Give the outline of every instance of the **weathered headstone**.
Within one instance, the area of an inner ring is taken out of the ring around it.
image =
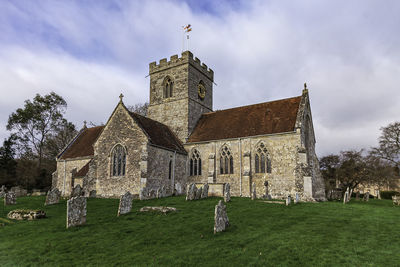
[[[16,194],[13,192],[7,192],[4,197],[4,205],[12,205],[17,204],[16,199]]]
[[[251,199],[254,200],[255,200],[257,196],[256,191],[256,184],[254,183],[252,184],[252,188]]]
[[[196,196],[197,190],[197,188],[193,182],[192,184],[188,185],[187,191],[186,200],[194,200]]]
[[[214,229],[214,234],[218,232],[224,231],[229,225],[229,221],[226,210],[226,206],[222,203],[222,201],[221,199],[215,207],[215,211],[214,222],[215,220]]]
[[[91,190],[89,193],[89,198],[96,198],[97,194],[97,191],[95,190]]]
[[[380,201],[381,199],[381,197],[380,190],[377,190],[377,197]]]
[[[344,195],[343,202],[343,204],[346,204],[348,201],[348,191],[346,191]]]
[[[73,189],[71,193],[71,198],[74,197],[78,197],[82,196],[82,191],[83,191],[81,186],[79,184],[77,185],[73,188]]]
[[[149,195],[148,188],[146,187],[142,188],[141,188],[140,192],[139,197],[140,200],[144,200],[149,199]]]
[[[6,190],[5,185],[2,185],[1,189],[0,190],[0,199],[2,196],[3,198],[6,193]]]
[[[182,187],[180,183],[176,183],[175,186],[175,194],[178,195],[182,194]]]
[[[81,196],[77,196],[79,197],[73,197],[67,201],[67,224],[66,226],[67,228],[75,226],[82,225],[86,223],[87,203],[86,198]]]
[[[369,191],[365,193],[364,196],[364,201],[367,201],[368,203],[369,199]]]
[[[361,192],[357,191],[356,196],[356,197],[357,202],[360,198],[360,193]]]
[[[206,184],[204,184],[202,191],[201,198],[207,198],[208,196],[208,194],[209,186],[207,182]]]
[[[230,202],[231,197],[230,188],[230,184],[228,183],[225,184],[224,193],[224,202]]]
[[[202,193],[202,187],[201,187],[197,189],[195,198],[196,200],[201,199]]]
[[[56,188],[52,188],[54,189],[49,190],[46,197],[45,204],[46,205],[51,205],[59,203],[61,195],[61,192]]]
[[[300,199],[298,192],[296,192],[295,195],[295,204],[299,203]]]
[[[27,190],[22,188],[18,186],[15,186],[11,188],[10,191],[11,192],[13,192],[14,193],[16,197],[27,196]]]
[[[291,197],[289,194],[286,199],[286,203],[285,201],[286,206],[290,205],[291,203]]]
[[[118,216],[119,216],[130,212],[132,208],[132,204],[133,196],[129,191],[122,195],[121,194],[120,201],[118,211],[117,217]]]

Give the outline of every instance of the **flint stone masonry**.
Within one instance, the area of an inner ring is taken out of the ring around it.
[[[4,205],[13,205],[17,204],[16,199],[16,194],[13,192],[9,192],[5,194],[4,199]]]
[[[224,202],[230,202],[231,196],[230,189],[230,185],[228,182],[226,185],[225,183],[224,194]]]
[[[7,218],[17,220],[33,220],[45,218],[46,216],[45,212],[41,210],[23,210],[20,209],[11,211],[7,214]]]
[[[118,216],[129,213],[130,212],[132,208],[132,204],[133,196],[130,192],[126,192],[125,194],[120,197],[120,199],[118,211]]]
[[[82,188],[79,184],[77,185],[73,188],[73,189],[71,193],[71,197],[77,197],[82,196],[83,192]]]
[[[61,192],[56,188],[52,188],[54,189],[49,190],[46,197],[45,205],[51,205],[59,203],[61,195]]]
[[[173,207],[169,207],[159,206],[154,207],[146,206],[147,207],[142,207],[140,210],[140,212],[146,212],[153,211],[160,212],[164,214],[166,214],[170,212],[177,212],[177,209]]]
[[[87,201],[85,197],[80,196],[78,197],[73,197],[67,201],[67,217],[66,228],[72,227],[75,226],[83,225],[86,223],[87,205]]]
[[[215,207],[215,211],[214,222],[215,220],[214,227],[214,234],[218,232],[225,231],[225,230],[230,224],[229,225],[229,220],[227,214],[226,207],[223,203],[221,199]]]

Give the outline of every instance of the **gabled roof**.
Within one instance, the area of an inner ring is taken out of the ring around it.
[[[187,142],[198,142],[225,139],[278,133],[291,132],[295,130],[295,124],[302,96],[290,98],[240,107],[213,112],[203,114],[199,120]]]
[[[89,156],[93,156],[94,153],[93,146],[94,143],[101,132],[105,126],[96,126],[98,127],[86,128],[82,129],[78,135],[75,138],[66,148],[63,152],[59,154],[58,159],[65,159],[82,157]]]
[[[183,146],[181,142],[169,128],[169,127],[161,123],[133,112],[128,111],[130,115],[143,130],[148,137],[151,144],[162,147],[182,153],[186,154],[187,153]]]

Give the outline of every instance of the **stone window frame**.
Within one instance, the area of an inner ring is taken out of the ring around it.
[[[201,154],[197,148],[193,148],[190,154],[189,163],[189,175],[192,176],[201,176],[202,174],[202,165]]]
[[[169,161],[168,175],[168,179],[171,180],[172,178],[172,176],[173,162],[171,158]]]
[[[272,165],[271,156],[269,151],[267,147],[263,141],[259,141],[255,147],[254,158],[254,172],[257,173],[264,173],[271,174],[272,172]]]
[[[111,148],[109,157],[110,159],[110,177],[124,177],[126,174],[127,161],[127,157],[128,155],[126,146],[120,143],[117,143]],[[115,162],[115,150],[121,148],[120,152],[123,152],[121,159],[121,167],[120,172],[118,169],[119,165],[116,170],[115,168],[114,170]]]
[[[174,80],[171,76],[167,75],[164,79],[162,84],[163,92],[163,98],[166,99],[171,98],[173,95],[174,84]]]
[[[233,154],[231,149],[229,145],[225,143],[225,144],[222,145],[219,151],[219,172],[221,175],[232,174],[234,173],[234,167]]]

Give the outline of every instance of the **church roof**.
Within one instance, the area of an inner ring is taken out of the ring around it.
[[[94,155],[93,145],[99,135],[104,127],[105,126],[96,126],[98,127],[86,128],[82,129],[80,132],[70,144],[65,149],[58,157],[60,159],[65,159],[81,157],[90,156]]]
[[[188,140],[189,143],[233,138],[288,132],[294,131],[297,116],[302,96],[251,105],[212,112],[203,114],[199,120]]]
[[[86,176],[87,172],[88,174],[90,161],[82,167],[75,175],[75,177],[82,177]]]
[[[161,123],[133,112],[128,112],[131,116],[145,132],[147,134],[150,143],[155,145],[186,154],[187,153],[183,146],[181,142],[169,128],[169,127]]]

